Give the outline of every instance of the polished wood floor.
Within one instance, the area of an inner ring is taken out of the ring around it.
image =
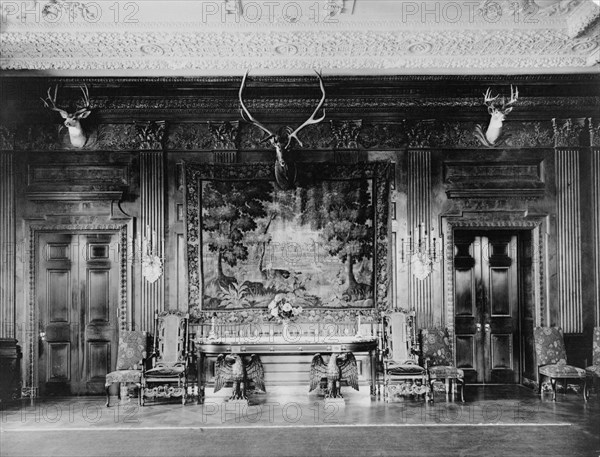
[[[549,395],[541,399],[530,389],[519,386],[466,386],[466,403],[446,402],[443,394],[436,394],[436,403],[428,404],[418,400],[408,400],[391,403],[371,399],[365,392],[344,391],[345,402],[341,404],[324,404],[320,396],[274,389],[268,394],[253,395],[248,406],[223,402],[225,390],[216,395],[209,395],[204,405],[158,404],[139,408],[134,400],[106,408],[102,397],[49,398],[3,406],[0,424],[0,456],[166,456],[414,456],[600,456],[600,396],[597,392],[587,404],[575,393],[560,394],[554,403]]]

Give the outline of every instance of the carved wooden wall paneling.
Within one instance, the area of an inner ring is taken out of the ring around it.
[[[14,153],[9,150],[0,149],[0,338],[15,338],[15,324],[15,273],[16,249],[15,226],[15,198]]]
[[[560,320],[560,325],[566,333],[579,333],[583,330],[581,280],[582,273],[581,244],[581,208],[580,195],[579,138],[582,126],[573,123],[571,119],[554,121],[556,147],[555,152],[556,200],[556,226],[558,293],[558,308]]]
[[[596,119],[588,119],[590,132],[591,158],[591,179],[592,187],[591,191],[592,207],[592,227],[594,243],[594,259],[595,269],[594,273],[595,281],[595,326],[600,325],[600,120]]]
[[[431,150],[408,150],[408,230],[412,231],[413,243],[418,238],[418,224],[424,223],[425,230],[429,234],[432,228],[431,213],[431,191],[432,187],[431,176]],[[416,310],[417,327],[431,327],[434,323],[432,284],[433,279],[431,274],[421,281],[412,274],[412,266],[409,266],[409,308]],[[405,260],[410,262],[410,257]]]

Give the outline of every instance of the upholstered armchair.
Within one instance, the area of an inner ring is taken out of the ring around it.
[[[146,356],[148,337],[147,333],[143,331],[131,331],[121,330],[119,336],[116,370],[107,374],[105,386],[107,399],[106,406],[109,407],[110,397],[109,392],[110,386],[114,383],[121,383],[121,387],[131,383],[140,386],[140,382],[142,370],[142,363]],[[121,398],[121,388],[118,392],[119,401]]]
[[[423,396],[426,400],[428,397],[429,387],[425,368],[419,365],[416,355],[418,346],[414,329],[414,315],[399,312],[395,312],[383,318],[383,349],[384,379],[384,399],[389,402],[396,398],[411,395]]]
[[[189,315],[178,311],[166,311],[155,315],[155,326],[153,351],[149,358],[149,364],[145,362],[141,377],[140,400],[140,406],[144,406],[146,399],[157,400],[175,398],[181,398],[182,404],[186,403],[187,398],[189,362],[190,357],[188,335],[188,327]],[[147,369],[148,364],[152,367]]]
[[[456,388],[459,388],[461,401],[464,402],[464,371],[455,366],[450,344],[449,336],[446,329],[436,328],[430,328],[426,329],[421,329],[421,346],[422,356],[427,370],[431,392],[431,399],[434,400],[435,382],[443,382],[445,387],[446,399],[448,400],[450,391],[453,399]]]
[[[583,382],[583,393],[584,401],[587,401],[586,388],[586,370],[573,366],[567,364],[566,355],[562,331],[559,327],[536,327],[534,330],[534,338],[538,369],[538,393],[542,396],[542,376],[549,378],[552,389],[554,402],[556,399],[556,382],[560,379],[565,381],[565,392],[566,390],[566,381],[570,379],[576,379]]]
[[[593,332],[592,351],[592,365],[586,368],[586,376],[590,378],[591,384],[595,384],[596,380],[600,378],[600,327],[595,327]],[[589,391],[587,388],[585,394],[587,399],[589,397]],[[588,382],[586,380],[586,387],[588,386]]]

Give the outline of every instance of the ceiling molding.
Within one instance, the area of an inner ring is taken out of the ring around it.
[[[445,2],[441,0],[418,2],[403,0],[335,0],[347,12],[328,16],[321,9],[331,3],[324,0],[284,2],[238,0],[243,14],[228,14],[223,1],[142,0],[135,2],[75,2],[63,0],[39,0],[18,2],[1,1],[0,69],[14,73],[35,71],[58,76],[151,76],[240,75],[249,68],[254,75],[311,74],[315,67],[330,75],[362,74],[367,75],[408,74],[573,73],[598,71],[600,59],[599,17],[600,7],[597,0],[482,0],[478,2]]]

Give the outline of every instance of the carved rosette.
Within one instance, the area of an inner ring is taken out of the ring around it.
[[[143,150],[162,150],[163,148],[166,126],[166,121],[152,121],[145,124],[135,124],[136,130],[136,140],[137,148]]]
[[[554,148],[564,148],[581,147],[581,136],[585,123],[585,119],[557,119],[553,118],[552,122],[554,133]]]

